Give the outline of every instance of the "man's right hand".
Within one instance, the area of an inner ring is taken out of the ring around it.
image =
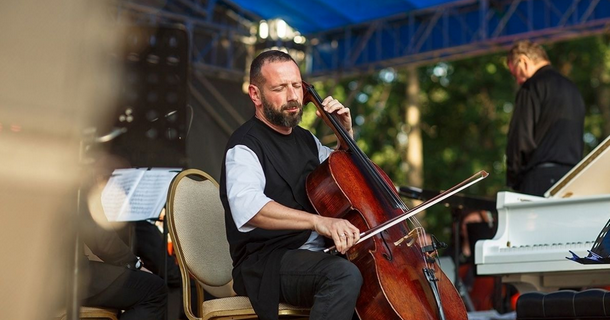
[[[344,219],[316,216],[314,223],[314,230],[318,233],[326,237],[333,239],[336,249],[340,254],[345,254],[349,248],[351,248],[360,238],[360,230],[348,221]]]

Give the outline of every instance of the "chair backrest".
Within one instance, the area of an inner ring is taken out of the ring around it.
[[[217,297],[224,297],[236,295],[232,289],[232,262],[225,230],[224,209],[219,197],[219,185],[213,178],[201,170],[189,169],[181,172],[171,182],[167,200],[166,213],[170,234],[182,274],[185,297],[189,295],[190,289],[189,275],[193,277],[207,292]],[[194,310],[186,305],[190,299],[185,299],[185,310]]]

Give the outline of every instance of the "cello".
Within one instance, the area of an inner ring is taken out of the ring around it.
[[[428,207],[418,205],[418,211],[408,209],[398,194],[389,177],[362,152],[333,114],[329,114],[322,108],[322,100],[312,86],[303,81],[304,94],[303,105],[313,102],[323,119],[333,130],[339,142],[339,147],[324,162],[308,175],[306,182],[306,192],[317,213],[323,216],[347,219],[361,231],[361,239],[345,253],[346,258],[358,267],[363,277],[363,282],[356,306],[356,311],[361,320],[394,319],[427,320],[467,320],[467,313],[463,301],[451,282],[437,265],[434,255],[437,246],[428,242],[424,229],[412,215]],[[410,220],[412,227],[402,221]]]

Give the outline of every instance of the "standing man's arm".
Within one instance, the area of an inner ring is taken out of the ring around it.
[[[521,182],[521,178],[522,172],[528,164],[532,153],[537,147],[535,139],[535,127],[539,113],[539,102],[528,88],[521,88],[518,92],[508,134],[507,153],[507,183],[509,187],[516,188]]]

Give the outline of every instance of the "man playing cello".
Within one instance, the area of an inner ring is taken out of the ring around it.
[[[298,126],[303,112],[303,91],[301,75],[296,63],[287,53],[271,50],[262,53],[251,63],[249,95],[255,107],[255,115],[234,132],[227,145],[220,181],[220,193],[225,211],[227,235],[233,260],[234,289],[238,294],[248,296],[258,316],[262,319],[277,319],[279,301],[311,308],[310,319],[351,319],[363,280],[359,270],[352,262],[340,257],[322,252],[327,241],[343,254],[359,240],[359,229],[345,219],[325,217],[316,214],[307,196],[305,189],[307,175],[323,162],[333,150],[322,145],[312,133]],[[352,135],[350,111],[336,100],[328,96],[322,103],[327,112],[336,114],[343,127]]]

